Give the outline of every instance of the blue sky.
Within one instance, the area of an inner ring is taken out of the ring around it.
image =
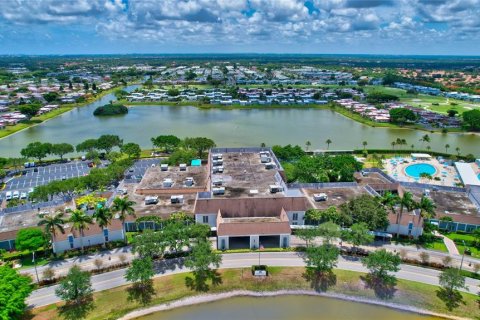
[[[480,55],[480,0],[143,0],[0,0],[0,54],[75,54],[120,53],[348,53],[386,54],[431,54]]]

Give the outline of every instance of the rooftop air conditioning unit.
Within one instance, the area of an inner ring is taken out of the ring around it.
[[[153,204],[157,204],[158,202],[158,196],[149,196],[145,197],[145,204],[148,205]]]
[[[274,194],[275,193],[281,192],[283,191],[283,187],[278,185],[270,185],[270,193]]]
[[[180,171],[186,171],[187,169],[187,164],[180,164],[179,167]]]
[[[262,155],[261,158],[261,163],[269,163],[271,162],[271,158],[267,156]]]
[[[219,160],[213,160],[213,163],[212,161],[213,166],[222,166],[223,164],[223,160],[221,159],[217,159]]]
[[[183,203],[184,198],[183,195],[172,195],[170,199],[172,205],[173,204],[179,204]]]
[[[224,167],[222,166],[214,166],[213,169],[213,173],[223,173],[224,169]]]
[[[221,154],[213,154],[212,156],[213,160],[219,160],[223,159],[223,155]]]
[[[275,164],[272,162],[267,163],[265,165],[265,169],[273,169],[275,168]]]
[[[164,179],[163,182],[163,187],[168,188],[172,187],[173,186],[173,182],[172,179],[168,178],[166,179]]]
[[[161,164],[161,171],[168,171],[168,164]]]
[[[223,187],[220,187],[216,188],[212,188],[212,191],[213,195],[224,195],[225,193],[225,188]]]
[[[187,177],[185,180],[184,184],[186,185],[184,186],[192,186],[194,185],[194,181],[193,177]]]
[[[220,178],[213,180],[212,183],[213,186],[222,186],[223,184],[223,179],[221,178]]]
[[[318,202],[322,201],[326,201],[328,198],[327,194],[323,193],[318,193],[320,194],[314,194],[313,197],[314,201]]]

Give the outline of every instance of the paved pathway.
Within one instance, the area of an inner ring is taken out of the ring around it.
[[[440,271],[408,265],[401,264],[400,271],[395,274],[400,279],[410,280],[432,285],[438,285],[438,277]],[[260,263],[272,266],[300,267],[305,265],[302,253],[287,252],[283,253],[275,252],[265,252],[260,254]],[[109,289],[129,283],[124,279],[125,269],[120,269],[114,271],[92,276],[92,286],[95,291],[100,291]],[[259,253],[240,253],[238,254],[228,254],[222,255],[223,260],[220,268],[248,268],[255,264],[259,263]],[[26,301],[32,307],[37,307],[55,303],[60,301],[54,292],[57,285],[49,286],[34,291]],[[156,277],[185,272],[189,270],[183,266],[183,259],[172,259],[160,261],[156,263]],[[363,266],[358,258],[348,257],[340,257],[337,268],[340,269],[361,272],[367,271]],[[461,291],[476,293],[480,290],[480,281],[475,279],[467,278],[466,281],[467,287]]]
[[[447,249],[450,254],[459,255],[460,255],[459,251],[454,242],[454,241],[440,233],[436,231],[434,231],[434,235],[435,235],[442,238],[445,245],[446,245]]]

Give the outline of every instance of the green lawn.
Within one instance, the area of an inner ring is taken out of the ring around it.
[[[284,289],[310,289],[310,283],[303,278],[304,268],[294,268],[276,267],[271,269],[269,278],[259,280],[252,276],[250,268],[218,270],[222,280],[220,285],[210,287],[209,293],[220,293],[235,290],[272,291]],[[476,295],[462,293],[465,303],[452,311],[448,311],[444,304],[436,295],[438,287],[405,280],[398,280],[393,298],[387,301],[462,317],[472,317],[479,312],[476,301]],[[88,312],[85,319],[116,319],[127,313],[143,306],[139,303],[128,299],[127,285],[109,290],[95,293],[93,309]],[[155,292],[146,306],[156,305],[173,301],[198,294],[198,292],[192,291],[185,286],[185,277],[189,274],[177,274],[154,279],[153,285]],[[366,288],[360,277],[365,274],[349,271],[335,270],[336,278],[336,283],[329,288],[329,292],[365,298],[374,300],[378,299],[372,289]],[[62,319],[58,312],[58,304],[35,309],[24,319]]]
[[[446,246],[443,242],[444,241],[435,241],[437,242],[428,243],[423,246],[424,248],[434,250],[445,252],[448,252],[448,250]]]
[[[475,241],[475,239],[472,235],[468,234],[462,234],[451,232],[453,233],[445,233],[445,237],[446,236],[454,241],[460,253],[463,254],[465,247],[461,241],[465,241],[465,243],[470,250],[472,254],[472,257],[479,258],[480,258],[480,250],[474,245]]]

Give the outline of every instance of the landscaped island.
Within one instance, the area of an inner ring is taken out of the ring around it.
[[[121,104],[106,104],[108,105],[101,106],[95,109],[93,113],[94,116],[103,116],[120,115],[127,114],[129,109],[125,106]]]

